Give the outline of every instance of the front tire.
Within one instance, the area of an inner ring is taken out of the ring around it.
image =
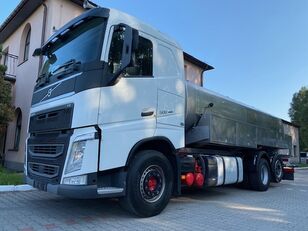
[[[260,191],[267,191],[269,187],[271,179],[270,169],[268,161],[266,159],[262,158],[259,162],[255,173],[251,173],[250,180],[250,185],[253,190]]]
[[[160,152],[152,150],[146,150],[138,153],[132,161],[129,167],[127,179],[126,196],[120,200],[121,205],[130,212],[140,217],[148,217],[157,215],[165,208],[169,201],[172,193],[173,183],[173,169],[168,159]]]

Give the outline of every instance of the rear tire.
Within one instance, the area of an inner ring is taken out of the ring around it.
[[[271,179],[271,175],[270,168],[268,161],[266,159],[262,158],[263,159],[260,159],[255,173],[251,173],[250,178],[250,183],[251,189],[258,191],[267,191],[269,187]]]
[[[276,183],[278,183],[282,180],[283,176],[283,163],[281,159],[279,158],[277,158],[273,161],[272,166],[272,181]]]
[[[173,169],[168,159],[160,152],[152,150],[146,150],[138,153],[129,166],[127,181],[126,196],[120,199],[120,204],[128,211],[140,217],[148,217],[157,215],[165,208],[169,201],[172,193],[173,183]]]

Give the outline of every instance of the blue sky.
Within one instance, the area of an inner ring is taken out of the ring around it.
[[[255,1],[235,0],[231,1],[225,0],[218,1],[202,0],[170,0],[166,1],[160,0],[153,1],[145,0],[94,0],[98,5],[119,9],[135,16],[174,38],[180,43],[185,51],[215,67],[215,70],[206,73],[205,87],[279,117],[289,120],[288,111],[293,94],[303,86],[308,86],[308,1],[304,0],[291,1],[287,0],[261,0]],[[0,2],[0,22],[1,24],[18,3],[18,0]]]

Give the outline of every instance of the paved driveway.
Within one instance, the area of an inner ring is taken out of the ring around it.
[[[121,209],[116,200],[73,200],[38,191],[7,193],[0,193],[0,230],[108,230],[192,230],[272,230],[308,230],[308,170],[297,170],[295,182],[285,181],[279,184],[273,184],[268,192],[259,192],[244,190],[233,187],[227,187],[213,188],[203,191],[185,192],[183,196],[172,199],[167,208],[159,216],[143,219],[132,217]]]

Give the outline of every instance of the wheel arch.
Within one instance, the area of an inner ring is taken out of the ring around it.
[[[174,174],[174,182],[175,182],[173,194],[175,195],[179,195],[181,193],[180,186],[179,175],[179,160],[177,155],[176,154],[176,150],[174,146],[171,141],[167,138],[162,136],[156,136],[158,137],[154,137],[143,139],[136,143],[130,151],[126,162],[125,166],[127,169],[129,165],[136,155],[137,153],[143,150],[153,150],[161,152],[169,161],[172,167]]]
[[[263,157],[268,163],[270,167],[271,163],[271,159],[269,154],[267,151],[261,150],[263,151],[253,151],[247,152],[247,153],[243,158],[245,170],[249,172],[255,172],[260,161]]]
[[[137,142],[130,151],[126,162],[125,166],[128,166],[130,162],[139,151],[144,150],[155,150],[160,152],[167,156],[175,154],[175,148],[174,146],[169,139],[165,137],[160,136],[158,137],[153,137],[144,139]]]
[[[257,159],[257,162],[256,162],[258,166],[259,161],[263,158],[263,159],[267,160],[267,161],[270,167],[271,163],[271,160],[269,152],[265,151],[262,151],[256,154],[258,155]]]

